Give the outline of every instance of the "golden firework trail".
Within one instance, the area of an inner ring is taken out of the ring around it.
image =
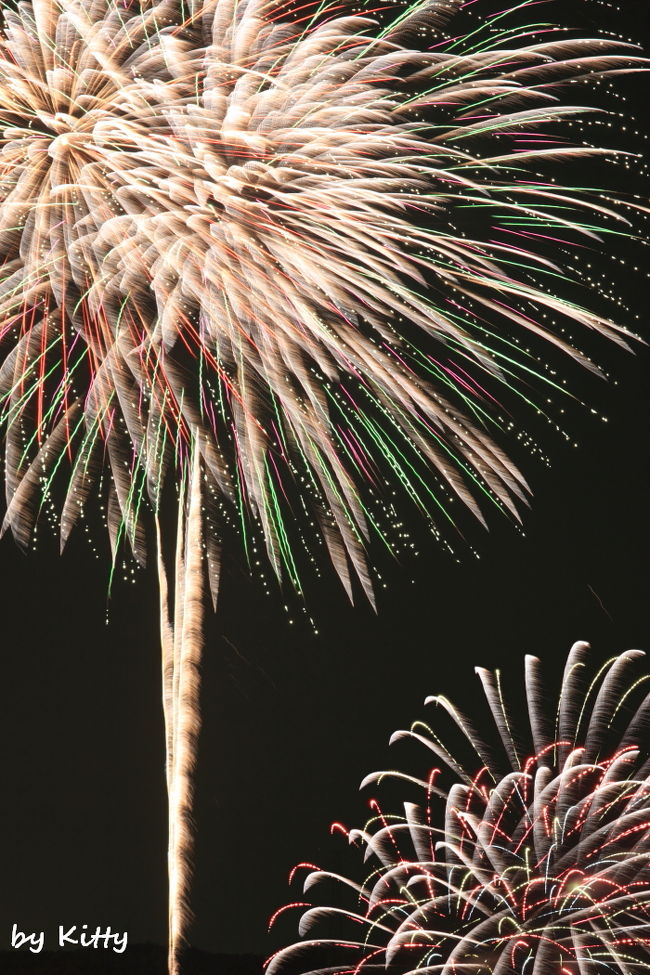
[[[3,526],[28,547],[43,509],[55,509],[63,545],[99,493],[115,560],[124,546],[145,563],[148,511],[159,517],[165,483],[176,485],[179,518],[175,569],[167,572],[159,530],[158,545],[170,825],[170,968],[175,972],[188,922],[192,773],[199,722],[198,692],[204,579],[216,602],[222,537],[233,528],[240,530],[250,562],[260,538],[274,572],[301,590],[300,565],[322,560],[322,543],[351,599],[356,580],[373,601],[366,549],[375,535],[394,550],[392,483],[433,524],[453,522],[450,507],[457,498],[481,520],[480,498],[514,515],[527,494],[525,480],[488,431],[500,427],[495,391],[505,385],[526,401],[530,379],[556,387],[525,346],[525,336],[546,341],[593,368],[562,333],[578,324],[624,344],[625,329],[576,302],[572,266],[577,246],[628,233],[635,208],[603,188],[558,183],[547,170],[615,153],[570,134],[582,131],[591,110],[564,97],[613,74],[643,69],[644,63],[627,43],[571,36],[542,21],[515,26],[522,4],[472,22],[464,34],[445,33],[453,17],[464,17],[461,0],[427,0],[388,16],[335,3],[302,5],[264,0],[23,0],[4,4],[0,48],[0,416],[3,430],[7,509]]]
[[[191,469],[189,486],[182,483],[178,509],[177,547],[174,577],[174,606],[170,606],[168,579],[163,557],[160,527],[156,519],[160,590],[163,704],[166,738],[166,772],[169,807],[168,873],[169,877],[169,967],[172,972],[178,968],[180,947],[184,940],[184,929],[190,916],[189,891],[194,840],[192,816],[197,745],[201,723],[200,700],[200,670],[203,632],[204,566],[199,454],[195,448]]]

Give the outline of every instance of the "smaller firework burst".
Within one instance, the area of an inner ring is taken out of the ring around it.
[[[622,975],[650,968],[650,696],[646,676],[633,675],[642,652],[632,650],[607,661],[595,675],[587,668],[588,644],[576,643],[568,656],[557,708],[550,707],[537,658],[526,658],[527,721],[517,728],[517,709],[507,705],[498,671],[478,670],[492,718],[492,736],[481,734],[448,700],[439,696],[426,699],[445,712],[453,730],[454,746],[421,721],[392,739],[412,738],[432,751],[440,765],[421,780],[397,771],[368,775],[364,785],[390,778],[405,789],[421,789],[421,803],[405,802],[403,815],[387,815],[373,799],[374,816],[363,829],[349,832],[350,841],[363,847],[373,869],[362,883],[312,867],[305,884],[306,891],[321,881],[332,881],[357,902],[349,907],[305,905],[299,932],[306,939],[279,952],[268,962],[267,975],[288,971],[324,975],[353,975],[379,970],[394,973],[519,973],[523,975],[585,975],[603,970]],[[472,752],[475,761],[460,756]]]

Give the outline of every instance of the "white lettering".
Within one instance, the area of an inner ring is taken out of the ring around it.
[[[14,923],[12,927],[11,948],[19,949],[26,945],[28,946],[30,952],[35,953],[39,953],[42,949],[44,945],[44,931],[39,932],[25,933],[18,930],[17,924]]]

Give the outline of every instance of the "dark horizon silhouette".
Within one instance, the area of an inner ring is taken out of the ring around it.
[[[120,956],[110,953],[73,950],[45,952],[36,955],[23,952],[0,952],[0,970],[14,975],[164,975],[167,971],[167,949],[161,945],[131,945],[128,955]],[[183,956],[185,972],[189,975],[262,975],[263,958],[251,955],[224,955],[190,949]]]

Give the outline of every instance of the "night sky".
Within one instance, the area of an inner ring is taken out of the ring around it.
[[[199,760],[193,944],[207,951],[267,954],[296,935],[296,917],[288,917],[269,938],[265,922],[278,905],[301,897],[287,888],[287,872],[300,859],[336,868],[343,840],[328,834],[331,821],[362,826],[369,796],[357,791],[365,773],[400,762],[387,748],[389,732],[424,714],[424,696],[442,691],[470,711],[479,697],[474,665],[497,666],[520,681],[525,651],[540,655],[556,678],[567,649],[576,638],[590,640],[599,659],[632,646],[650,650],[649,492],[650,354],[640,345],[635,356],[575,333],[613,377],[609,384],[557,359],[580,403],[566,403],[562,421],[579,446],[572,446],[548,424],[520,413],[521,425],[542,440],[552,466],[510,444],[535,493],[523,534],[495,511],[488,532],[468,521],[467,540],[456,539],[454,559],[428,536],[417,538],[419,555],[398,565],[376,551],[386,588],[379,591],[377,615],[360,597],[353,609],[331,575],[306,595],[318,634],[288,594],[265,596],[236,551],[227,552],[217,617],[209,621],[204,666],[204,723]],[[137,573],[135,585],[117,581],[109,600],[104,540],[97,538],[98,559],[80,531],[62,557],[45,529],[35,552],[21,553],[9,536],[1,541],[2,679],[0,683],[0,951],[8,949],[12,922],[25,929],[55,931],[58,924],[101,924],[129,932],[129,943],[166,943],[166,808],[155,568]],[[641,39],[646,1],[624,0],[625,18],[608,14],[609,4],[563,0],[555,14],[564,23],[590,19]],[[611,275],[632,311],[623,321],[648,337],[649,280],[612,261]],[[630,111],[648,129],[648,78],[624,82]],[[611,244],[629,262],[647,266],[647,254],[636,244]]]

